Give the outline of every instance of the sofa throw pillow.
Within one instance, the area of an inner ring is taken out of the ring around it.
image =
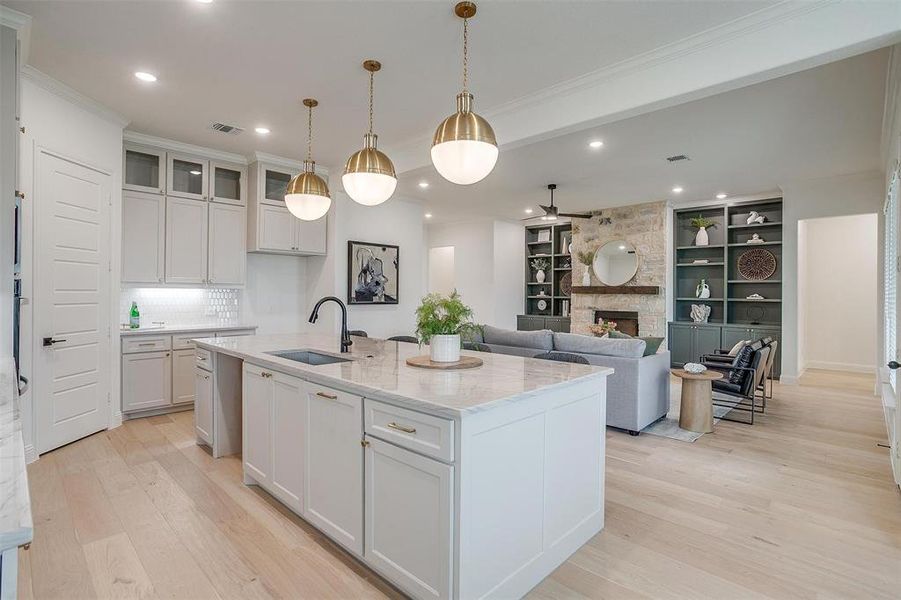
[[[733,367],[749,368],[755,351],[752,344],[745,344],[738,352],[732,364]],[[733,369],[730,373],[729,378],[729,382],[736,385],[741,384],[744,377],[750,372]]]
[[[602,338],[570,333],[553,333],[554,350],[558,351],[585,354],[594,354],[628,358],[641,358],[644,354],[646,343],[639,339],[615,339],[611,337]]]
[[[663,337],[643,337],[641,338],[637,338],[645,341],[646,345],[644,353],[644,356],[649,356],[653,355],[657,353],[664,339]]]
[[[735,344],[728,353],[728,357],[729,356],[735,357],[741,349],[743,347],[750,344],[751,340],[741,340]]]
[[[608,334],[610,338],[615,339],[631,339],[634,337],[630,335],[617,330],[613,330]]]
[[[486,325],[482,327],[482,334],[484,343],[489,344],[517,347],[531,348],[548,351],[553,349],[553,332],[549,330],[527,331],[517,331],[502,329]]]

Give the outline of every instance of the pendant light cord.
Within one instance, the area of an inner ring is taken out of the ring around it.
[[[312,113],[313,107],[309,105],[308,110],[308,144],[307,161],[312,161],[312,137],[313,133],[312,126]]]
[[[468,21],[468,17],[463,19],[464,24],[463,39],[463,93],[468,94]]]
[[[374,84],[374,72],[370,70],[369,75],[369,134],[371,135],[373,132],[373,106]]]

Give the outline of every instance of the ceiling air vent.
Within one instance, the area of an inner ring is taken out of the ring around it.
[[[237,135],[245,131],[239,127],[218,122],[213,122],[210,129],[223,133],[231,135]]]
[[[690,160],[690,158],[683,154],[679,154],[681,155],[677,155],[671,156],[666,158],[667,161],[672,163],[675,162],[681,161]]]

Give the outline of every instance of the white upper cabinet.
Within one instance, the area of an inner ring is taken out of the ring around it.
[[[283,166],[278,166],[259,161],[251,164],[251,184],[253,188],[253,197],[261,204],[267,204],[285,207],[284,198],[287,186],[292,178],[300,173],[300,169]]]
[[[210,201],[245,206],[247,197],[247,172],[245,167],[238,165],[216,161],[210,161],[209,166],[210,172],[209,195]]]
[[[198,284],[207,282],[208,238],[208,203],[167,196],[166,227],[166,283],[191,283]]]
[[[245,234],[245,207],[225,204],[209,203],[209,257],[208,284],[244,285],[245,281],[246,257]]]
[[[123,167],[123,188],[127,190],[146,192],[156,194],[164,194],[166,186],[166,154],[165,150],[143,146],[126,142],[124,146]]]
[[[284,252],[291,252],[295,251],[296,242],[295,225],[296,218],[286,208],[269,205],[260,205],[257,213],[259,220],[258,227],[257,246],[259,250],[264,250]]]
[[[324,255],[327,251],[326,243],[327,239],[327,224],[328,214],[315,221],[304,221],[299,219],[295,219],[295,250],[303,254],[312,255]]]
[[[122,198],[122,281],[126,283],[163,283],[165,275],[165,264],[166,200],[164,195],[143,192],[125,191]]]
[[[207,200],[208,194],[208,183],[209,161],[198,157],[168,152],[167,157],[167,186],[166,191],[167,195],[198,200]]]

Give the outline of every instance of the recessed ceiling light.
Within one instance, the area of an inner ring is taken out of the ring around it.
[[[430,184],[428,182],[424,181],[420,181],[418,184],[419,187],[423,189],[428,188]]]
[[[433,215],[430,213],[426,213],[425,212],[424,217],[428,219],[431,218],[432,218]]]
[[[621,250],[625,250],[626,248],[626,246],[624,245],[620,245],[618,248]]]
[[[523,211],[527,214],[531,214],[533,213],[533,209],[531,208],[527,208]]]
[[[202,174],[202,172],[198,170],[192,170],[188,172],[192,175],[193,175],[197,176]]]
[[[157,77],[151,73],[139,71],[134,73],[134,76],[140,80],[146,82],[157,82]]]
[[[682,192],[683,192],[683,188],[679,186],[675,186],[677,187],[672,188],[672,192],[678,194]]]
[[[208,4],[213,2],[213,0],[196,0],[197,2],[202,3]]]
[[[265,135],[270,133],[270,129],[265,127],[256,127],[254,131],[258,134]]]
[[[598,140],[594,140],[589,143],[589,147],[595,149],[601,148],[604,145],[602,141]]]
[[[727,196],[727,194],[723,193],[718,193],[716,196],[717,199],[725,199]]]

